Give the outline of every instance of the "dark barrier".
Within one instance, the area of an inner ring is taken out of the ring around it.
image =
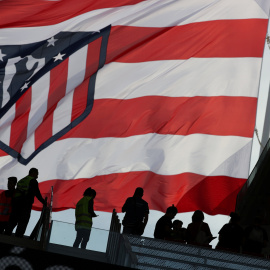
[[[3,270],[20,270],[18,269],[25,270],[68,270],[91,269],[130,269],[128,268],[99,262],[80,258],[58,254],[50,252],[28,248],[25,248],[2,243],[0,243],[0,269]]]

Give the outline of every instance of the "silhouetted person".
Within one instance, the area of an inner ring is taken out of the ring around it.
[[[268,236],[266,230],[261,226],[262,222],[262,218],[258,216],[254,218],[253,223],[252,225],[246,227],[244,231],[244,239],[243,252],[249,254],[260,256],[262,256],[262,250],[267,244],[268,240]]]
[[[2,234],[6,228],[9,220],[12,209],[12,200],[17,182],[17,178],[15,177],[9,177],[8,180],[7,187],[8,189],[4,191],[0,194],[0,233]]]
[[[193,214],[192,219],[192,223],[189,224],[187,228],[187,243],[190,244],[206,246],[209,246],[209,244],[212,240],[216,238],[217,237],[213,237],[208,224],[204,222],[203,223],[204,217],[204,213],[200,210],[196,210]]]
[[[166,211],[166,214],[164,215],[157,221],[154,232],[154,238],[161,239],[170,238],[172,231],[172,227],[173,225],[172,220],[176,215],[178,212],[177,208],[173,205],[169,207],[168,207]]]
[[[94,199],[96,196],[96,192],[94,189],[88,188],[84,192],[82,200],[81,198],[76,205],[75,215],[76,219],[75,225],[75,229],[77,232],[76,238],[74,243],[73,246],[74,247],[78,248],[80,244],[81,249],[86,249],[87,244],[89,240],[92,226],[92,218],[97,216],[94,211],[93,207],[94,203]]]
[[[244,232],[243,228],[239,225],[240,217],[237,213],[231,212],[230,215],[231,218],[229,222],[223,226],[219,232],[219,241],[216,247],[216,249],[230,250],[231,251],[236,252],[240,252],[243,241]]]
[[[23,237],[30,218],[32,206],[34,201],[35,196],[43,205],[47,204],[41,195],[38,184],[37,180],[38,176],[38,169],[32,167],[29,171],[29,175],[25,177],[18,181],[14,196],[12,202],[12,210],[8,224],[4,234],[10,235],[17,224],[15,236],[19,237]]]
[[[146,225],[148,221],[149,210],[148,203],[144,200],[142,199],[144,192],[143,188],[139,187],[135,190],[133,197],[129,197],[126,201],[122,208],[122,212],[126,213],[123,219],[123,233],[126,234],[142,235],[144,231]]]
[[[182,227],[183,223],[181,220],[174,220],[172,224],[172,232],[170,237],[169,240],[185,243],[186,241],[186,237],[187,229]]]

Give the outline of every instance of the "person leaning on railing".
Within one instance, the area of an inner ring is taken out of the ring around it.
[[[171,237],[173,224],[172,221],[172,220],[176,215],[178,212],[177,208],[173,205],[169,207],[168,207],[165,214],[158,220],[155,226],[154,234],[154,238],[161,239],[167,239]]]
[[[244,230],[239,224],[240,220],[240,216],[236,213],[231,211],[230,216],[231,218],[229,222],[223,226],[219,232],[219,241],[216,247],[216,249],[220,249],[227,250],[235,252],[240,252],[242,244],[243,244]]]
[[[192,221],[189,225],[188,223],[187,232],[187,243],[189,244],[210,247],[210,242],[217,237],[213,237],[208,224],[204,222],[203,223],[204,218],[204,214],[201,210],[197,210],[193,213],[192,217]]]

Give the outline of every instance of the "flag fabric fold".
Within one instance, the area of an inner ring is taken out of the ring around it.
[[[145,191],[145,198],[151,209],[163,211],[173,203],[181,213],[200,209],[209,214],[227,214],[234,209],[237,194],[248,177],[252,141],[255,122],[260,72],[270,7],[262,1],[246,0],[185,0],[181,1],[163,0],[80,1],[76,4],[73,0],[55,1],[14,1],[0,2],[0,172],[0,188],[4,189],[7,176],[23,177],[32,166],[39,169],[39,186],[44,195],[54,186],[54,211],[73,208],[87,187],[93,187],[97,192],[94,209],[102,211],[120,210],[126,198],[132,195],[136,187],[141,186]],[[41,209],[39,203],[35,201],[34,208]]]

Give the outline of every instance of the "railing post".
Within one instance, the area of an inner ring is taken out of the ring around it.
[[[110,227],[106,252],[108,258],[110,262],[110,263],[114,264],[116,263],[119,250],[119,239],[121,228],[121,224],[115,209],[113,209]]]
[[[44,223],[43,221],[43,226],[41,234],[41,238],[40,240],[42,244],[42,247],[45,251],[48,241],[48,235],[50,234],[50,230],[52,219],[51,220],[52,216],[53,196],[53,186],[51,186],[51,192],[50,201],[48,207],[46,207],[45,214]]]

